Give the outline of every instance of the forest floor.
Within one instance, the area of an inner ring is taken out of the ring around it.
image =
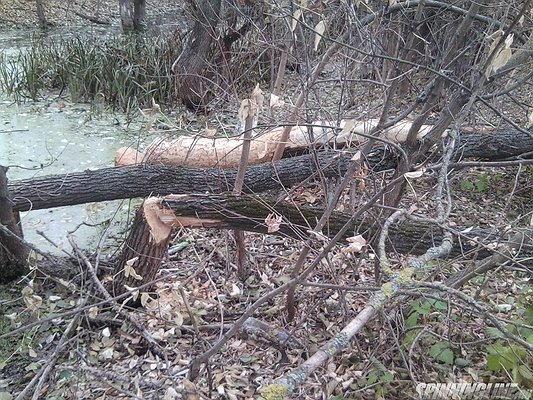
[[[257,399],[261,389],[300,364],[327,342],[357,314],[375,290],[374,261],[371,249],[365,249],[360,255],[345,252],[346,244],[339,244],[299,291],[297,318],[290,324],[286,323],[285,296],[277,296],[261,306],[254,315],[276,332],[286,329],[297,341],[281,348],[245,333],[235,336],[213,357],[195,384],[184,379],[190,361],[208,349],[256,299],[288,280],[302,248],[302,242],[273,235],[246,234],[247,261],[253,274],[243,283],[236,277],[235,244],[231,232],[202,229],[182,229],[175,232],[171,254],[161,271],[154,298],[145,299],[143,308],[127,310],[146,331],[140,333],[107,305],[76,310],[85,297],[94,302],[103,299],[88,275],[69,282],[54,278],[30,278],[0,290],[0,336],[15,329],[35,324],[13,336],[0,339],[0,400],[19,392],[31,382],[40,386],[41,399],[108,399],[131,398],[158,399]],[[350,347],[311,376],[296,396],[300,399],[398,399],[416,395],[414,382],[509,382],[509,376],[488,371],[486,361],[487,343],[496,340],[496,333],[487,333],[484,319],[453,298],[438,302],[422,298],[411,298],[404,304],[395,304],[366,326]],[[449,178],[454,210],[450,218],[451,226],[466,228],[473,226],[502,228],[525,224],[532,202],[531,169],[523,168],[463,169]],[[498,280],[488,278],[481,288],[466,288],[465,292],[493,305],[510,305],[508,317],[512,319],[516,303],[531,283],[517,272],[501,270]],[[87,23],[77,13],[118,22],[118,1],[45,1],[47,17],[54,24]],[[407,209],[416,204],[420,213],[433,215],[435,201],[428,193],[435,187],[435,176],[428,175],[410,182],[403,204]],[[0,20],[19,26],[36,26],[35,2],[1,1]],[[301,206],[324,207],[328,181],[316,181],[292,193],[291,201]],[[463,258],[438,262],[437,279],[468,264]],[[150,335],[160,346],[158,355],[147,348],[143,335]],[[385,179],[385,173],[365,177],[367,188]],[[405,263],[405,255],[391,255],[391,260],[398,267]],[[172,7],[175,1],[160,1],[156,7]],[[517,110],[515,122],[523,123],[524,113]],[[348,191],[341,202],[347,210],[350,196]],[[76,326],[68,335],[62,336],[71,322]],[[196,125],[203,125],[205,120],[195,120]],[[55,366],[51,371],[45,371],[48,364]],[[86,268],[80,260],[80,272]],[[424,331],[418,330],[417,325],[424,325]],[[148,12],[156,6],[149,3]]]

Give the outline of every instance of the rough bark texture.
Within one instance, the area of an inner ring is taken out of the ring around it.
[[[46,28],[48,24],[47,21],[45,13],[44,5],[42,0],[36,0],[36,9],[39,25],[41,29],[42,29]]]
[[[9,186],[15,210],[22,211],[118,199],[164,195],[174,193],[186,193],[207,192],[218,193],[233,190],[237,172],[235,169],[225,170],[210,168],[188,168],[178,167],[174,168],[144,165],[139,165],[121,168],[112,168],[23,180],[14,183]],[[345,171],[352,156],[324,152],[318,155],[318,168],[312,156],[306,155],[279,161],[275,163],[249,167],[246,172],[243,193],[259,192],[282,187],[289,187],[300,182],[316,173],[320,167],[326,177],[337,176]],[[378,152],[373,156],[382,167],[388,160],[382,160],[383,152]]]
[[[177,95],[188,108],[194,111],[204,111],[209,100],[209,96],[207,88],[212,84],[213,72],[211,69],[210,62],[216,49],[216,27],[220,19],[221,0],[202,0],[197,2],[192,0],[188,2],[194,23],[192,29],[186,42],[182,53],[175,62],[172,69],[177,78]]]
[[[121,23],[123,31],[129,31],[133,29],[134,25],[134,5],[133,0],[119,0],[119,7],[120,11]]]
[[[170,235],[165,240],[158,242],[152,240],[150,227],[147,222],[144,213],[144,208],[141,206],[138,211],[132,225],[116,266],[113,282],[113,291],[115,295],[123,294],[126,290],[125,286],[133,288],[154,280],[155,276],[159,270],[160,265],[165,257],[167,251]],[[135,272],[143,278],[137,280],[133,274],[127,274],[127,268],[125,269],[127,262],[136,259],[132,266]],[[149,291],[151,288],[146,288],[142,291]]]
[[[146,15],[146,0],[119,0],[121,23],[123,31],[126,32],[134,30],[137,31],[142,31],[144,28],[145,19]]]
[[[135,0],[134,5],[134,7],[135,5],[133,22],[135,31],[139,31],[144,30],[145,26],[146,10],[146,0]]]
[[[236,169],[223,170],[212,168],[193,168],[177,167],[173,168],[143,165],[105,169],[16,181],[9,185],[14,210],[23,211],[110,200],[176,193],[190,193],[207,192],[218,193],[233,190],[236,174]],[[323,151],[314,156],[306,155],[283,159],[277,162],[248,167],[246,172],[243,193],[251,193],[292,186],[315,174],[321,168],[325,177],[332,177],[344,174],[352,157],[351,153],[331,152]],[[470,158],[494,160],[516,156],[533,151],[533,138],[528,134],[512,130],[483,134],[462,135],[454,159]],[[375,171],[396,168],[396,160],[394,154],[377,147],[372,151],[367,160],[371,168]]]
[[[235,229],[264,233],[269,233],[265,220],[268,215],[273,213],[284,217],[283,221],[275,234],[301,239],[309,238],[308,230],[313,229],[317,221],[323,214],[325,210],[306,207],[296,207],[285,202],[277,203],[268,200],[263,197],[238,197],[231,195],[198,195],[183,196],[178,199],[174,198],[161,198],[161,204],[170,209],[179,217],[192,217],[209,220],[208,226],[212,228]],[[401,224],[392,226],[389,231],[388,250],[404,254],[421,255],[429,248],[440,244],[443,238],[441,229],[431,225],[406,221]],[[486,257],[493,252],[477,245],[473,241],[474,237],[483,242],[506,242],[509,238],[500,236],[498,231],[489,229],[473,229],[467,233],[460,235],[461,228],[457,228],[454,239],[454,247],[449,257],[462,256],[469,256]],[[371,217],[354,222],[353,229],[348,230],[344,238],[361,234],[367,239],[378,233],[380,227],[375,224],[375,219]],[[326,237],[332,237],[350,220],[350,215],[338,212],[334,212],[322,232]],[[519,250],[520,254],[533,254],[533,246],[524,246]]]
[[[8,282],[22,275],[27,270],[26,261],[28,253],[26,248],[22,242],[0,230],[0,283]],[[8,169],[0,165],[0,223],[15,235],[22,238],[22,230],[18,216],[18,212],[13,212],[9,196],[6,173]]]

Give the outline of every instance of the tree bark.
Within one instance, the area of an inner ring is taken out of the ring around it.
[[[0,223],[4,229],[8,230],[14,235],[10,235],[2,230],[0,230],[0,283],[8,282],[24,274],[27,270],[26,260],[28,255],[28,251],[26,247],[17,237],[22,238],[22,229],[18,212],[14,212],[12,208],[7,185],[6,167],[0,166]]]
[[[122,28],[124,32],[136,31],[137,32],[143,31],[145,27],[146,7],[146,0],[119,0],[119,3]]]
[[[170,234],[155,240],[153,235],[145,213],[144,202],[137,212],[134,220],[116,266],[113,281],[113,289],[114,295],[119,295],[128,290],[127,287],[134,288],[154,280],[155,276],[159,270],[161,263],[165,258],[170,238]],[[142,291],[149,291],[151,287],[147,287]]]
[[[209,64],[214,58],[217,37],[216,28],[220,19],[221,0],[201,0],[197,2],[190,0],[188,2],[194,23],[182,53],[174,63],[172,70],[176,76],[177,80],[176,88],[177,96],[184,104],[188,108],[196,112],[205,112],[210,95],[207,87],[211,86],[214,73],[214,66]]]
[[[36,11],[38,19],[39,27],[42,29],[46,29],[48,25],[48,24],[45,13],[44,5],[42,0],[36,0]]]
[[[119,0],[119,4],[121,21],[121,25],[124,32],[130,31],[134,29],[134,10],[135,6],[134,5],[133,0]]]
[[[135,0],[134,3],[134,16],[133,21],[134,29],[138,32],[143,31],[145,28],[146,10],[146,0]]]
[[[177,193],[192,193],[205,192],[218,193],[233,190],[237,170],[232,168],[227,170],[212,168],[166,167],[146,165],[138,165],[120,168],[111,168],[22,180],[8,184],[14,211],[24,211],[111,200]],[[345,173],[352,157],[349,152],[333,152],[321,151],[316,156],[304,155],[285,159],[272,163],[250,166],[245,173],[244,193],[253,193],[293,186],[312,176],[321,170],[325,177],[335,177]],[[472,158],[491,160],[513,157],[533,151],[533,136],[514,130],[487,133],[462,135],[454,159]],[[375,148],[369,155],[367,162],[374,171],[396,168],[396,159],[393,153],[382,148]]]
[[[278,231],[269,233],[300,239],[308,238],[309,232],[324,213],[323,209],[295,206],[285,202],[276,202],[268,199],[249,196],[239,197],[228,194],[220,195],[211,195],[192,194],[188,195],[163,197],[158,200],[161,207],[172,211],[180,226],[201,227],[224,229],[239,229],[253,232],[268,233],[268,224],[264,221],[270,214],[276,214],[283,218]],[[388,250],[404,254],[418,255],[426,253],[427,249],[441,243],[443,236],[442,230],[435,226],[423,223],[406,221],[401,224],[392,226],[389,230],[388,243]],[[494,252],[478,245],[475,241],[491,243],[497,242],[506,243],[513,234],[504,236],[494,229],[473,229],[463,234],[458,234],[465,228],[457,228],[454,233],[454,246],[449,257],[466,256],[487,257]],[[367,240],[380,231],[372,217],[355,222],[343,239],[361,233]],[[351,219],[349,214],[334,212],[322,232],[325,236],[332,238]],[[533,246],[525,245],[518,250],[519,255],[533,255]]]
[[[127,167],[111,168],[22,180],[9,185],[14,210],[23,211],[110,200],[176,193],[208,192],[217,193],[233,190],[237,169],[226,170],[211,168],[191,168],[177,167],[173,168],[147,165],[136,165]],[[324,152],[318,156],[318,165],[314,162],[314,158],[308,155],[291,158],[276,163],[251,166],[246,170],[243,192],[248,193],[258,192],[292,186],[315,174],[319,169],[323,169],[325,176],[337,176],[346,169],[351,156],[334,157],[334,153]]]

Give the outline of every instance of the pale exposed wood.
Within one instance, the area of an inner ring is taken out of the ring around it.
[[[115,162],[117,166],[123,166],[139,163],[155,164],[169,166],[181,166],[235,168],[239,166],[243,141],[243,137],[217,138],[182,136],[176,139],[168,141],[160,139],[154,140],[143,153],[127,148],[122,148],[117,151]],[[285,146],[287,150],[323,145],[329,142],[344,145],[360,144],[377,124],[379,120],[371,119],[364,121],[348,120],[341,120],[338,125],[331,121],[315,121],[311,124],[291,127],[289,139]],[[280,141],[284,127],[280,127],[262,131],[258,129],[258,134],[250,143],[249,164],[259,164],[271,161],[276,148]],[[379,136],[386,140],[398,143],[404,142],[412,125],[411,121],[404,121],[386,130]],[[423,137],[433,127],[429,125],[423,125],[419,132],[419,138]],[[310,142],[308,129],[312,130],[314,141]]]

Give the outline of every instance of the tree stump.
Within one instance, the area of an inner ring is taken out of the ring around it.
[[[27,266],[26,262],[28,254],[28,249],[19,238],[22,238],[22,226],[21,228],[19,213],[13,211],[8,189],[6,172],[9,169],[0,165],[0,222],[2,226],[2,230],[0,230],[0,283],[9,282],[21,276],[27,272]]]
[[[171,227],[166,226],[160,221],[154,221],[158,218],[153,216],[156,211],[149,202],[145,201],[137,212],[116,266],[113,282],[113,291],[116,296],[124,293],[130,288],[134,288],[148,283],[153,281],[160,268],[162,262],[165,258],[170,238]],[[145,292],[150,290],[151,286],[142,288]]]

